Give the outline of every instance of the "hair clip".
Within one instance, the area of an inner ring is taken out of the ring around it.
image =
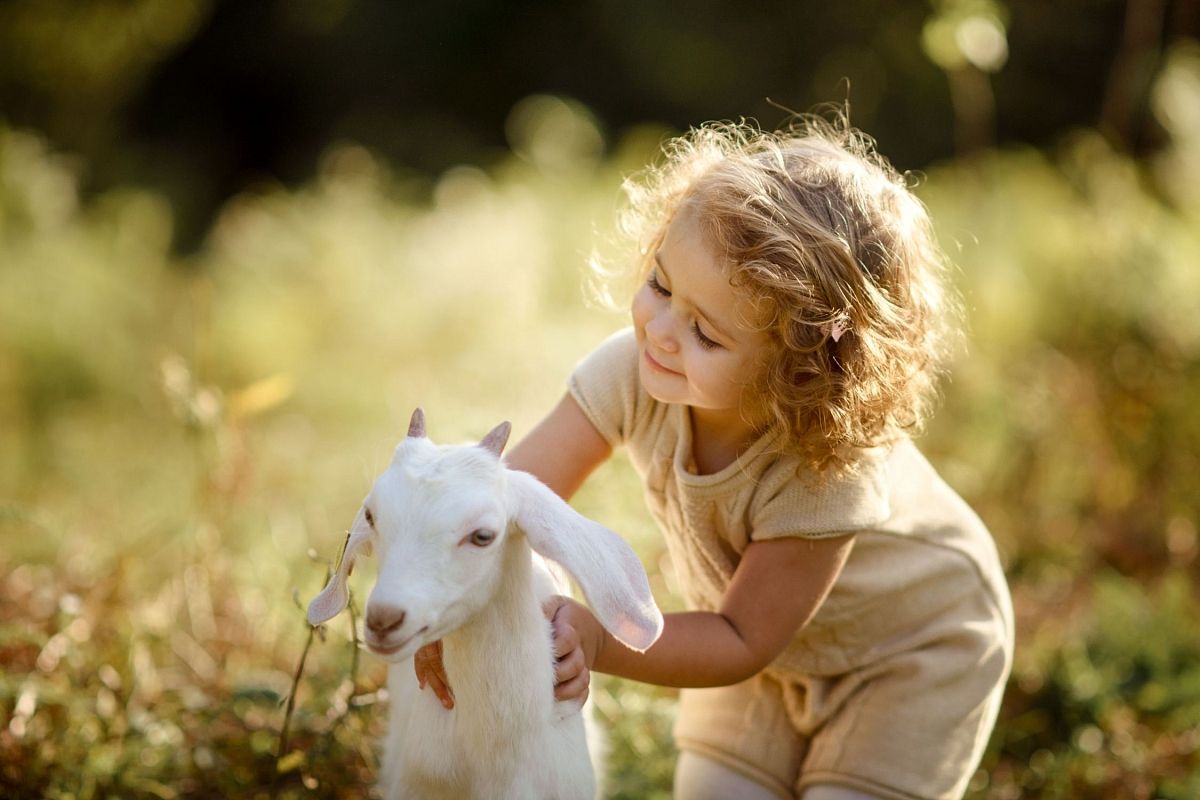
[[[848,316],[843,312],[836,317],[831,323],[824,327],[824,332],[828,334],[835,343],[839,342],[841,337],[850,330],[850,321]]]

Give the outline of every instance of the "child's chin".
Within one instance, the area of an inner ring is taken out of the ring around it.
[[[639,377],[642,387],[654,400],[664,403],[677,403],[682,401],[678,398],[673,396],[663,391],[660,385],[661,380],[661,376],[653,373],[648,365],[642,364],[639,370]]]

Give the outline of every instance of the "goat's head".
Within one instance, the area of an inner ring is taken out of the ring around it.
[[[623,642],[640,651],[649,647],[661,632],[662,617],[651,596],[646,576],[635,554],[615,533],[575,513],[563,500],[529,474],[506,469],[499,460],[511,427],[502,422],[476,446],[438,446],[425,437],[423,413],[416,409],[407,436],[397,447],[391,464],[376,481],[357,514],[329,585],[309,604],[308,619],[316,625],[339,613],[348,602],[347,579],[357,557],[379,547],[379,577],[366,605],[365,641],[370,650],[392,661],[407,658],[421,646],[459,628],[490,601],[503,574],[511,536],[525,535],[533,549],[564,566],[577,579],[599,621]]]

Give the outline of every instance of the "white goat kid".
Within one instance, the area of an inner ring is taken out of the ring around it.
[[[369,649],[393,663],[387,676],[392,709],[382,763],[381,784],[386,798],[518,798],[567,800],[593,798],[596,782],[578,706],[555,701],[551,627],[541,612],[541,602],[556,589],[540,559],[533,558],[530,548],[561,565],[576,578],[597,618],[613,635],[635,650],[646,650],[662,632],[662,619],[637,556],[616,534],[576,513],[550,489],[529,474],[505,468],[499,459],[511,427],[503,422],[478,445],[438,446],[425,437],[423,413],[418,408],[388,468],[375,482],[355,519],[330,584],[309,604],[308,619],[315,626],[337,615],[348,602],[347,579],[358,555],[380,546],[379,576],[367,602],[364,639]],[[447,712],[430,692],[419,692],[411,658],[422,645],[442,638],[445,670],[456,695],[455,709]]]

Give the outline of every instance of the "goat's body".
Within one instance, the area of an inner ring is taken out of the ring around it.
[[[364,639],[367,647],[390,661],[391,718],[383,753],[381,784],[386,799],[589,800],[595,795],[598,752],[590,751],[584,716],[575,703],[555,702],[551,627],[540,606],[550,594],[563,591],[539,557],[545,556],[569,572],[580,585],[597,619],[615,638],[642,652],[651,645],[662,631],[662,619],[637,556],[614,532],[575,513],[565,501],[530,474],[505,468],[499,458],[510,428],[506,422],[490,432],[478,446],[437,446],[424,435],[424,415],[418,409],[388,468],[376,481],[355,518],[326,588],[309,603],[308,620],[316,626],[338,614],[349,601],[348,578],[357,557],[380,546],[379,576],[365,606]],[[411,657],[420,646],[439,639],[443,641],[443,663],[456,700],[454,710],[443,709],[433,693],[418,690]]]
[[[574,704],[553,701],[554,669],[550,626],[541,613],[541,602],[557,588],[539,558],[536,567],[524,536],[514,536],[506,542],[506,576],[492,602],[465,625],[443,638],[443,659],[447,675],[455,694],[455,708],[447,712],[432,693],[419,691],[411,658],[390,666],[388,679],[391,713],[383,760],[382,786],[387,800],[406,798],[499,798],[515,800],[591,800],[595,793],[595,779],[587,745],[584,719]]]

